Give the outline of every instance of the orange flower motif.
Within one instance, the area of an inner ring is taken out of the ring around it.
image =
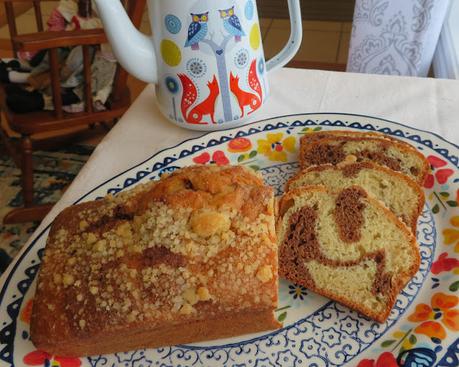
[[[228,144],[228,151],[232,153],[238,153],[245,152],[249,151],[252,147],[252,144],[250,140],[246,138],[240,137],[231,140]]]
[[[423,322],[413,330],[419,334],[424,334],[431,338],[445,339],[447,334],[446,328],[453,331],[459,331],[459,311],[456,307],[459,303],[459,297],[452,295],[448,295],[439,291],[439,293],[434,294],[431,300],[431,306],[424,304],[417,305],[414,313],[409,316],[408,320],[412,322]]]
[[[455,243],[455,252],[459,254],[459,216],[453,216],[450,220],[451,225],[457,228],[448,228],[444,230],[443,229],[444,242],[447,246],[448,245]]]
[[[32,313],[33,299],[30,299],[22,310],[20,314],[20,317],[21,321],[26,322],[24,323],[30,324],[31,314]]]

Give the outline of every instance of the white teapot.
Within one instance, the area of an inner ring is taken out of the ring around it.
[[[172,122],[182,127],[197,130],[220,130],[244,124],[266,102],[269,92],[267,73],[284,65],[293,58],[300,46],[302,38],[302,24],[299,0],[288,0],[292,29],[289,41],[280,53],[265,63],[256,0],[148,0],[149,16],[153,37],[145,36],[133,26],[119,0],[96,0],[96,4],[114,53],[123,67],[130,73],[143,81],[156,84],[156,97],[160,110]]]

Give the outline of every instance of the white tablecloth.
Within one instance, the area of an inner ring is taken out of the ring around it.
[[[291,69],[281,69],[270,76],[271,94],[270,99],[255,119],[259,120],[288,114],[322,112],[349,113],[368,115],[395,121],[417,128],[437,133],[453,143],[459,144],[459,81],[422,78],[384,76]],[[154,86],[148,86],[109,134],[104,138],[72,184],[32,236],[30,241],[47,226],[62,209],[71,204],[97,185],[151,156],[156,152],[164,148],[173,146],[186,139],[202,135],[203,133],[182,129],[173,125],[160,115],[154,101]]]

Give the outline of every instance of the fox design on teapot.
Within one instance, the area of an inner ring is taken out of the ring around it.
[[[220,90],[218,82],[215,75],[211,81],[207,83],[209,92],[206,98],[201,102],[196,103],[198,99],[198,89],[191,79],[185,74],[178,74],[182,86],[183,94],[182,93],[181,108],[182,116],[187,123],[194,124],[208,124],[202,120],[204,116],[209,115],[212,123],[216,125],[215,114],[215,107],[217,99],[220,94]],[[251,90],[249,92],[240,88],[240,78],[231,72],[229,82],[231,91],[237,101],[241,114],[241,119],[245,114],[245,106],[250,108],[247,114],[250,114],[257,110],[262,104],[262,90],[260,81],[257,74],[256,59],[254,59],[251,64],[248,76],[248,84]]]
[[[234,73],[230,73],[230,88],[232,93],[236,96],[239,106],[241,110],[241,117],[244,117],[244,107],[248,105],[251,110],[247,113],[250,114],[257,110],[262,104],[262,90],[260,81],[257,74],[256,65],[256,59],[254,59],[251,64],[249,71],[248,78],[248,82],[249,86],[256,94],[242,90],[239,86],[239,77],[232,74]]]
[[[209,94],[207,98],[191,109],[190,108],[196,101],[198,97],[198,92],[196,87],[192,80],[186,74],[177,74],[182,84],[183,92],[181,104],[181,108],[182,114],[186,122],[193,124],[205,124],[207,123],[202,121],[204,115],[209,115],[213,124],[216,124],[215,117],[215,105],[217,98],[220,94],[219,87],[216,77],[214,76],[211,82],[206,83],[209,89]]]

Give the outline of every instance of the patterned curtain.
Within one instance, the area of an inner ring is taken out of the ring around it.
[[[427,76],[445,17],[449,6],[449,0],[356,0],[348,62],[346,71],[353,72],[396,75],[421,76]]]

